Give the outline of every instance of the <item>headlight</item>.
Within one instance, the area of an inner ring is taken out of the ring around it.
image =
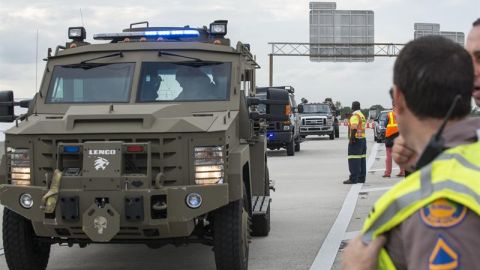
[[[223,150],[223,146],[203,146],[201,147],[195,147],[194,150],[195,181],[196,184],[218,184],[223,183],[224,177],[224,169]]]
[[[27,186],[31,184],[31,175],[30,166],[31,168],[30,154],[28,149],[18,149],[7,147],[7,157],[10,170],[9,173],[12,185],[18,185]]]

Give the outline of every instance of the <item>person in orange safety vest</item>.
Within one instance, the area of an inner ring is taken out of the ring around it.
[[[386,168],[383,176],[381,177],[388,178],[391,176],[392,166],[392,148],[394,144],[394,140],[399,136],[399,132],[395,114],[392,110],[387,114],[387,118],[385,122],[386,127],[385,136],[386,158]],[[395,176],[400,177],[405,177],[405,170],[401,168],[399,173]],[[392,95],[393,90],[390,88],[390,94]]]

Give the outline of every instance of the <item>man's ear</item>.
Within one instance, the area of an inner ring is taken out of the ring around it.
[[[400,114],[404,112],[407,109],[406,104],[405,97],[403,93],[398,87],[399,86],[394,85],[393,88],[393,101],[394,105],[395,105],[393,109],[396,114]]]

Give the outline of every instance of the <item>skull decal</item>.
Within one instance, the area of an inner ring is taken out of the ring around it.
[[[103,234],[103,230],[107,228],[107,224],[108,222],[106,218],[102,216],[99,216],[94,219],[94,228],[98,230],[98,234]]]
[[[107,166],[108,166],[110,162],[106,159],[101,157],[97,157],[97,158],[94,162],[94,166],[97,171],[100,169],[105,170]]]

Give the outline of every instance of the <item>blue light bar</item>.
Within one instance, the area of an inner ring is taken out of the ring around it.
[[[64,146],[63,149],[64,152],[67,153],[78,153],[80,150],[80,146]]]
[[[171,38],[180,37],[184,37],[186,38],[191,37],[195,38],[200,36],[200,32],[198,30],[190,29],[185,29],[181,30],[177,29],[175,30],[171,30],[149,31],[127,32],[117,33],[113,33],[95,34],[93,39],[100,40],[108,40],[122,38],[131,38],[152,37]]]

